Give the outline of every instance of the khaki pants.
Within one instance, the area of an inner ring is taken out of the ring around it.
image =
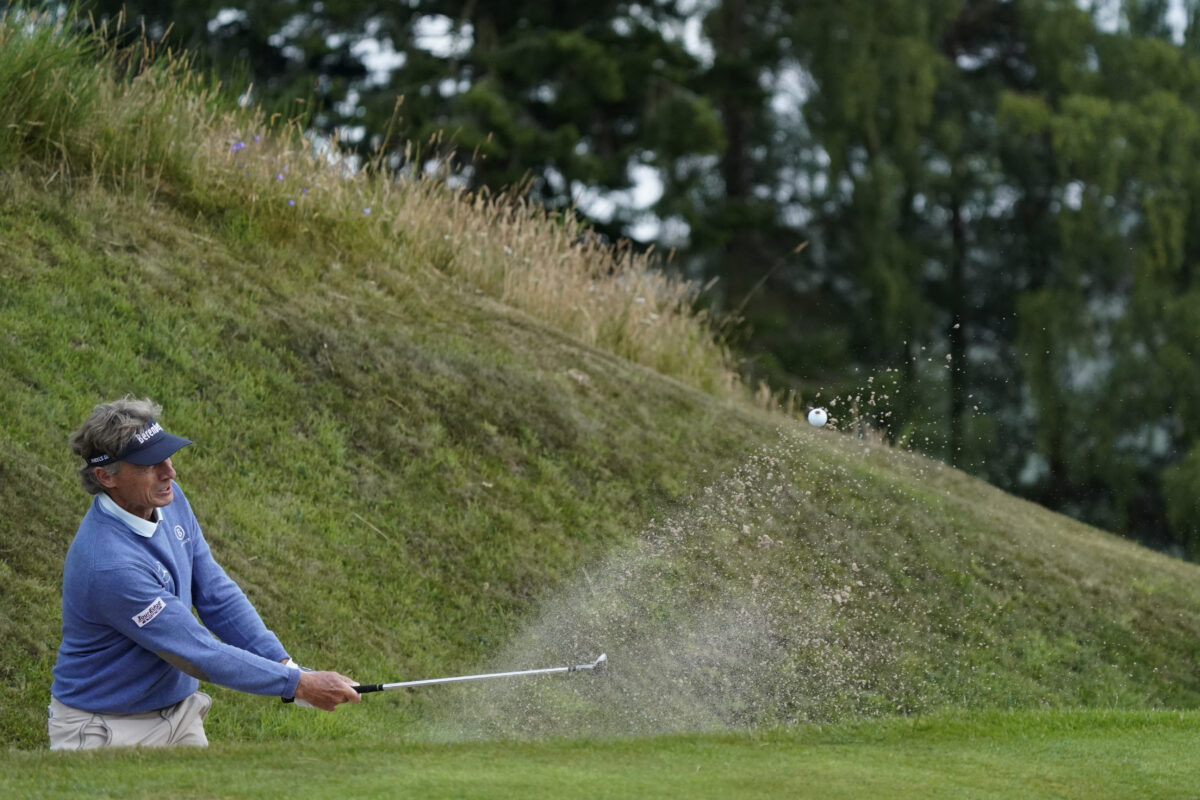
[[[48,726],[51,750],[79,750],[112,747],[142,746],[153,747],[179,745],[205,747],[208,743],[203,727],[203,721],[211,705],[211,697],[202,692],[196,692],[175,705],[152,711],[128,714],[102,714],[83,711],[66,705],[52,698],[50,706]]]

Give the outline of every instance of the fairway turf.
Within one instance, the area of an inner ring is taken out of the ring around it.
[[[275,798],[279,797],[336,798],[650,798],[923,798],[1195,798],[1200,762],[1194,743],[1200,731],[1200,712],[1041,711],[1037,712],[946,714],[917,718],[896,718],[834,726],[800,726],[755,733],[647,738],[455,744],[311,742],[277,745],[217,743],[207,750],[137,750],[58,754],[11,751],[2,758],[0,789],[7,798]]]

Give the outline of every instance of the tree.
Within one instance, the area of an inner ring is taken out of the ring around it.
[[[1058,247],[1052,267],[1024,296],[1018,337],[1037,414],[1038,448],[1047,463],[1037,494],[1043,502],[1159,546],[1179,544],[1178,511],[1187,503],[1176,488],[1170,507],[1163,499],[1161,479],[1165,467],[1180,461],[1200,436],[1194,411],[1200,391],[1195,318],[1198,192],[1200,188],[1191,166],[1200,152],[1200,65],[1192,55],[1160,37],[1163,26],[1151,24],[1147,15],[1155,4],[1130,4],[1134,26],[1155,36],[1099,31],[1085,13],[1069,4],[1048,3],[1036,9],[1039,35],[1031,39],[1031,59],[1046,76],[1039,94],[1009,97],[1005,111],[1006,123],[1052,153],[1047,178]]]
[[[494,4],[463,0],[420,0],[397,4],[328,0],[319,2],[163,3],[95,0],[97,11],[112,16],[125,9],[130,23],[143,25],[151,36],[202,52],[206,63],[226,80],[236,80],[243,70],[257,100],[270,109],[292,108],[297,98],[307,99],[312,126],[366,152],[389,147],[395,164],[409,156],[418,168],[425,159],[444,159],[452,149],[461,165],[460,177],[473,187],[501,188],[526,183],[535,198],[549,206],[568,207],[584,189],[610,191],[630,189],[637,165],[659,166],[716,151],[721,141],[712,106],[688,87],[697,63],[671,31],[682,17],[674,2],[520,2]],[[631,220],[619,214],[608,226],[615,233]],[[380,52],[394,54],[385,68],[370,57]]]
[[[812,85],[800,126],[790,132],[793,164],[803,165],[824,298],[843,308],[848,376],[899,367],[895,381],[906,400],[890,404],[892,436],[915,430],[923,447],[1060,509],[1164,547],[1179,538],[1170,521],[1184,518],[1186,467],[1180,460],[1197,441],[1193,418],[1197,388],[1193,257],[1196,202],[1192,174],[1196,60],[1187,48],[1168,42],[1163,3],[1126,3],[1124,25],[1108,32],[1074,2],[891,3],[886,10],[849,3],[812,3],[790,21],[790,51]],[[1164,498],[1159,476],[1168,468],[1172,491]]]

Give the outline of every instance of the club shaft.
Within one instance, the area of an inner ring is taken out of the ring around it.
[[[377,691],[385,691],[413,687],[511,677],[563,673],[586,669],[594,669],[592,664],[569,667],[559,667],[507,672],[448,677],[381,684],[375,684],[361,685],[353,687],[359,694]]]

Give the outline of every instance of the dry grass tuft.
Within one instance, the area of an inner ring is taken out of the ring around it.
[[[3,150],[16,154],[19,169],[40,174],[47,183],[77,182],[144,195],[148,202],[168,202],[196,212],[230,235],[253,244],[307,237],[314,245],[383,274],[391,268],[431,278],[449,277],[585,341],[711,393],[732,396],[741,390],[734,363],[704,313],[694,310],[697,287],[663,272],[653,254],[599,243],[573,213],[552,213],[525,199],[519,191],[467,193],[451,187],[442,170],[432,175],[409,163],[388,166],[384,155],[365,165],[291,120],[240,107],[234,98],[193,71],[190,56],[158,51],[144,40],[118,48],[111,30],[79,28],[78,21],[25,11],[6,16],[0,24],[0,79],[20,77],[26,93],[0,114],[0,128],[7,124]]]

